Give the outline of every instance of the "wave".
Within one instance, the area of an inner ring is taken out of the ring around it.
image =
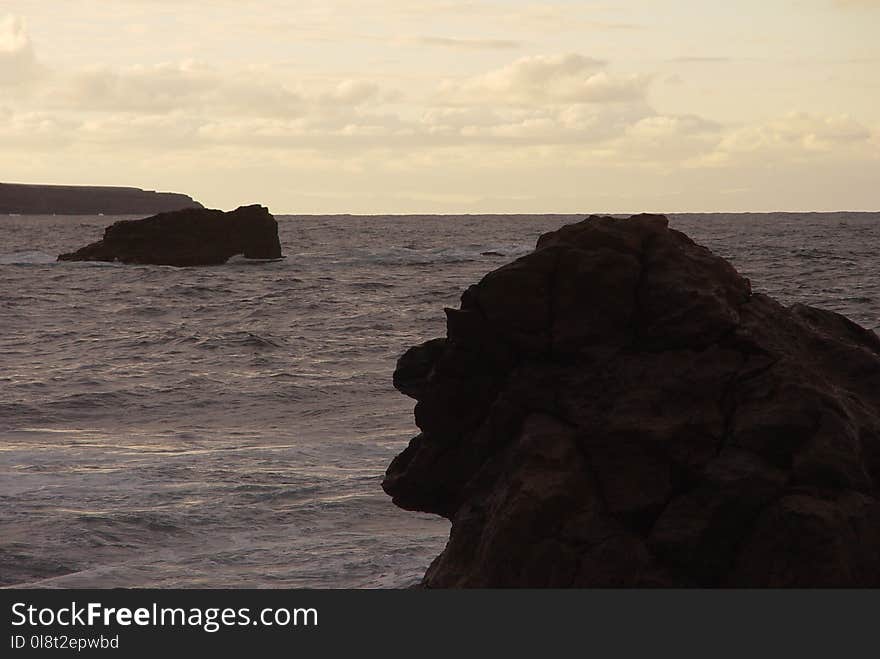
[[[0,254],[0,265],[40,265],[55,264],[57,261],[57,256],[48,254],[37,250],[21,250],[5,254]]]
[[[217,336],[213,336],[203,339],[199,339],[195,345],[200,348],[212,350],[233,347],[248,347],[258,349],[272,349],[282,347],[282,344],[275,340],[247,331],[238,331]]]
[[[238,254],[228,258],[225,265],[256,265],[269,264],[283,261],[286,257],[263,259],[247,258],[242,254]]]
[[[46,265],[58,263],[57,259],[57,255],[51,254],[37,250],[18,250],[4,254],[0,254],[0,265]],[[259,265],[275,263],[284,260],[286,256],[279,259],[249,259],[240,254],[230,257],[225,264],[229,265]],[[73,262],[76,263],[85,263],[91,265],[119,265],[106,262]]]
[[[360,265],[382,265],[411,266],[446,264],[485,261],[496,261],[500,257],[516,258],[531,252],[535,246],[531,243],[527,244],[492,244],[428,248],[429,249],[406,246],[398,246],[381,249],[355,249],[348,253],[334,253],[318,255],[306,252],[295,255],[294,260],[310,260],[317,256],[319,261],[329,261],[333,264]]]
[[[380,250],[356,250],[350,253],[323,254],[320,260],[330,259],[334,263],[366,264],[409,265],[449,264],[465,262],[493,260],[502,257],[515,258],[529,253],[533,248],[532,244],[514,244],[496,245],[476,245],[464,247],[447,247],[427,249],[408,247],[396,247]],[[5,254],[0,254],[0,265],[54,265],[58,263],[57,256],[37,250],[21,250]],[[246,265],[269,265],[286,262],[287,257],[276,259],[249,259],[240,254],[230,257],[225,265],[239,266]],[[65,262],[64,265],[116,266],[122,264],[106,262]],[[296,259],[309,259],[314,255],[307,253],[295,255]]]

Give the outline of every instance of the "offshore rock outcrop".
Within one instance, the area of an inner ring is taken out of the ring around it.
[[[231,256],[240,255],[253,259],[269,259],[282,258],[277,222],[264,206],[252,205],[242,207],[230,212],[193,208],[159,214],[145,219],[118,221],[106,229],[102,240],[71,253],[59,255],[58,261],[117,261],[122,263],[185,266],[215,265],[225,263]]]
[[[415,421],[422,431],[390,465],[382,486],[399,507],[443,515],[452,521],[449,543],[424,576],[426,587],[773,587],[880,586],[880,338],[836,313],[800,305],[787,308],[758,292],[725,261],[669,227],[663,216],[643,215],[624,220],[596,216],[542,236],[534,252],[494,271],[463,293],[460,310],[447,309],[447,336],[408,350],[398,362],[393,384],[416,400]]]

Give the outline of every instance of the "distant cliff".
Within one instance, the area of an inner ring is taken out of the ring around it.
[[[5,184],[0,182],[0,214],[71,214],[75,215],[106,214],[118,215],[127,214],[152,214],[193,207],[203,208],[202,204],[183,194],[148,191],[136,188],[112,187]]]

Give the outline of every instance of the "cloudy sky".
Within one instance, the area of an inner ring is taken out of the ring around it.
[[[128,185],[189,193],[209,206],[224,208],[260,201],[277,213],[742,211],[880,209],[880,0],[738,0],[732,3],[685,0],[554,1],[468,0],[4,0],[0,5],[0,181]]]

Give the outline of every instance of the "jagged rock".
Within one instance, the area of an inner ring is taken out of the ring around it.
[[[390,465],[382,486],[399,507],[443,515],[453,521],[448,546],[427,571],[422,584],[428,587],[880,586],[880,338],[837,314],[801,305],[786,308],[752,289],[731,265],[667,226],[665,217],[643,215],[624,220],[594,216],[541,237],[534,252],[492,272],[463,294],[460,310],[447,309],[447,337],[408,350],[398,362],[394,386],[416,399],[415,420],[422,432]]]
[[[118,261],[123,263],[190,266],[224,264],[231,256],[240,255],[254,259],[272,259],[281,257],[277,223],[267,209],[259,205],[243,206],[231,212],[193,208],[159,214],[149,218],[116,222],[105,230],[103,239],[71,253],[59,255],[58,261]]]

